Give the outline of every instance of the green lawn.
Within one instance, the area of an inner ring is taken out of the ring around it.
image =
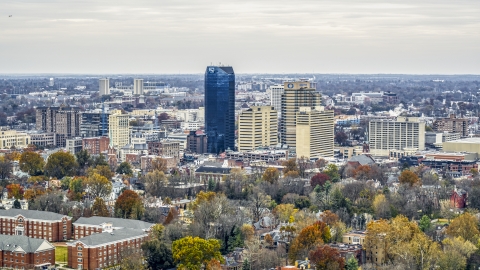
[[[56,246],[55,257],[55,261],[58,262],[65,262],[65,264],[68,260],[68,248],[65,246]]]

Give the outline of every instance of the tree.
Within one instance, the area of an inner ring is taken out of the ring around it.
[[[172,251],[169,248],[165,243],[164,236],[164,228],[161,224],[157,224],[153,226],[150,235],[150,239],[142,244],[142,249],[144,253],[146,263],[147,263],[150,269],[155,270],[168,269],[174,267],[174,263]]]
[[[345,270],[358,270],[359,266],[358,265],[358,261],[354,258],[356,257],[351,256],[347,261],[345,266]]]
[[[315,269],[319,270],[336,269],[344,269],[345,265],[345,260],[341,256],[338,250],[327,245],[320,245],[314,250],[310,251],[309,256],[309,261],[315,265]]]
[[[409,170],[403,170],[399,177],[399,181],[401,184],[405,184],[411,186],[409,187],[416,185],[421,184],[421,182],[418,176],[413,172]]]
[[[331,237],[330,229],[326,223],[322,221],[318,221],[313,224],[302,229],[296,238],[292,242],[289,252],[289,257],[290,261],[294,262],[297,258],[303,258],[307,255],[309,250],[313,249],[315,246],[320,245],[329,241]]]
[[[76,177],[70,181],[69,188],[69,193],[68,193],[70,201],[71,200],[79,201],[83,198],[84,192],[84,185],[85,177]]]
[[[93,167],[89,168],[89,169],[87,173],[89,176],[94,174],[95,173],[99,174],[99,175],[103,176],[109,180],[113,180],[112,179],[115,174],[110,168],[110,166],[106,165],[97,165],[96,167],[92,168]]]
[[[260,219],[262,212],[267,208],[271,201],[271,200],[270,196],[266,195],[260,188],[256,187],[255,187],[252,192],[249,196],[248,199],[249,205],[253,215],[253,221],[256,222]]]
[[[324,222],[331,227],[339,221],[339,219],[338,215],[334,213],[329,210],[325,210],[320,216],[320,219]]]
[[[54,177],[61,180],[64,176],[74,176],[78,165],[76,162],[75,158],[71,153],[67,152],[60,151],[50,155],[45,166],[45,171],[46,175],[50,177]]]
[[[471,175],[475,177],[479,175],[478,169],[474,168],[473,167],[470,171],[470,173],[473,174]]]
[[[460,237],[473,243],[477,243],[479,236],[480,232],[478,228],[478,223],[476,218],[471,214],[467,212],[452,220],[446,231],[447,235],[454,237]]]
[[[377,194],[373,202],[373,206],[376,218],[389,218],[391,215],[390,208],[390,204],[387,200],[384,194]]]
[[[370,179],[371,179],[372,170],[370,166],[368,165],[361,165],[355,169],[353,173],[355,179],[364,181]]]
[[[118,167],[116,171],[118,174],[131,175],[133,174],[133,171],[130,164],[129,163],[125,161],[126,162],[122,162]]]
[[[3,157],[0,157],[0,179],[4,179],[9,178],[11,173],[12,173],[12,166],[11,161]]]
[[[429,230],[431,226],[431,222],[430,218],[426,215],[423,215],[419,222],[419,228],[424,232],[428,231]]]
[[[17,200],[19,199],[15,199],[14,203],[13,204],[13,208],[16,209],[21,209],[21,205],[19,201]]]
[[[109,195],[112,191],[112,187],[113,187],[112,183],[105,177],[99,174],[95,173],[92,174],[94,175],[89,176],[85,182],[84,184],[86,185],[91,196],[95,198],[98,197],[104,198]]]
[[[262,176],[262,180],[268,182],[272,184],[273,183],[277,182],[277,179],[278,181],[280,175],[278,169],[276,168],[270,167],[266,169]]]
[[[311,187],[315,188],[318,185],[323,186],[326,182],[330,180],[330,176],[325,173],[317,173],[311,178],[310,183]]]
[[[325,159],[321,158],[319,158],[319,159],[315,161],[315,164],[316,168],[321,169],[323,169],[327,163],[327,161]]]
[[[269,244],[268,245],[268,246],[272,246],[273,244],[273,237],[269,234],[267,233],[264,238],[265,243]]]
[[[246,259],[243,260],[245,261],[243,261],[241,270],[251,270],[251,265],[249,260],[248,259],[247,257]]]
[[[90,156],[87,150],[81,150],[75,154],[76,159],[79,166],[79,167],[83,169],[84,168],[89,165],[88,164],[90,159]]]
[[[25,190],[24,194],[23,195],[24,199],[29,200],[33,200],[39,196],[40,196],[46,193],[43,187],[39,186],[33,186],[32,188]]]
[[[115,213],[117,217],[126,218],[139,219],[143,211],[143,204],[142,200],[139,195],[135,192],[131,190],[125,190],[118,198],[115,203]]]
[[[166,159],[162,158],[157,158],[153,160],[152,160],[151,164],[152,170],[157,170],[166,173],[168,170],[168,163]]]
[[[344,145],[346,141],[348,138],[348,136],[342,131],[335,133],[335,140],[338,144],[343,145]]]
[[[298,171],[299,171],[296,163],[296,159],[292,158],[286,161],[282,162],[282,166],[284,167],[283,171],[282,171],[284,175],[285,175],[292,171],[296,172],[298,176]]]
[[[154,171],[147,173],[144,178],[145,188],[145,190],[149,195],[159,197],[163,195],[164,193],[163,191],[168,184],[168,180],[163,171],[158,170],[154,170]]]
[[[25,172],[32,176],[39,175],[43,173],[43,169],[45,164],[44,160],[41,155],[35,152],[28,151],[24,151],[26,152],[23,152],[20,158],[19,165],[20,169]]]
[[[22,199],[24,191],[22,186],[19,184],[10,184],[6,186],[8,193],[8,198]]]
[[[334,164],[330,163],[332,164],[328,164],[327,167],[323,172],[329,176],[331,180],[331,181],[335,182],[341,179],[340,178],[338,167]]]
[[[216,239],[210,239],[206,240],[198,237],[187,236],[173,242],[172,246],[173,258],[178,264],[178,269],[201,269],[202,267],[206,267],[208,263],[212,260],[216,260],[222,263],[224,260],[220,252],[220,242]]]
[[[287,222],[293,214],[297,211],[294,206],[293,204],[279,204],[274,208],[273,213],[276,215],[279,220],[283,222]]]
[[[99,197],[96,197],[94,203],[92,207],[92,212],[93,216],[99,216],[106,217],[110,217],[110,213],[103,199]]]

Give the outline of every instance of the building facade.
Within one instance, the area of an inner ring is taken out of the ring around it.
[[[78,137],[76,138],[66,139],[66,150],[71,153],[74,154],[75,154],[81,151],[83,146],[82,138]]]
[[[99,94],[100,96],[105,95],[109,95],[110,93],[110,85],[108,77],[103,79],[99,79]]]
[[[97,216],[87,217],[89,218],[83,217],[79,218],[76,222],[73,223],[74,229],[74,239],[80,239],[84,237],[89,236],[93,234],[105,232],[110,232],[127,228],[128,229],[142,230],[146,232],[149,232],[154,224],[138,220],[125,219],[119,218],[101,217]]]
[[[316,106],[320,106],[321,96],[315,89],[310,87],[310,82],[304,81],[300,82],[285,82],[284,85],[285,90],[282,96],[281,106],[280,129],[280,142],[285,145],[286,144],[292,147],[296,145],[296,123],[297,115],[300,107],[309,107],[314,110]]]
[[[148,154],[151,155],[155,155],[163,157],[172,157],[176,159],[178,161],[180,157],[180,143],[175,141],[171,141],[165,140],[164,141],[150,142],[148,142]]]
[[[188,152],[200,154],[207,153],[207,136],[204,134],[197,134],[197,131],[190,131],[189,135],[187,137],[187,145],[186,149]]]
[[[218,153],[223,152],[228,149],[234,150],[235,146],[235,75],[232,67],[226,66],[208,66],[205,73],[205,130],[207,137],[207,151],[210,153]]]
[[[109,113],[103,113],[102,110],[96,110],[94,111],[83,112],[81,117],[80,132],[80,137],[91,137],[106,136],[108,135],[109,121]]]
[[[279,119],[281,115],[281,107],[282,99],[282,95],[284,92],[284,85],[280,85],[282,84],[278,85],[274,85],[270,86],[270,99],[271,105],[273,108],[273,109],[277,111],[278,117]]]
[[[130,137],[129,115],[125,114],[120,110],[112,110],[109,116],[109,132],[110,144],[115,147],[122,147],[130,143]]]
[[[80,136],[80,131],[81,115],[79,107],[70,107],[63,106],[59,107],[36,107],[36,129],[41,130],[48,133],[56,133],[56,146],[65,147],[66,139]]]
[[[98,155],[107,151],[108,151],[108,148],[110,141],[108,137],[94,137],[92,138],[83,138],[82,141],[82,146],[83,150],[85,150],[91,155]]]
[[[46,269],[55,265],[55,247],[46,240],[42,239],[36,239],[21,235],[0,235],[0,267],[11,269]]]
[[[30,135],[30,144],[31,144],[44,147],[49,146],[55,146],[56,144],[56,137],[55,133],[46,133],[42,131],[35,131],[27,133]]]
[[[5,210],[0,212],[0,233],[6,235],[24,235],[30,237],[44,239],[53,242],[64,241],[70,239],[72,235],[72,218],[67,216],[55,213],[43,211],[25,210],[11,208],[13,209]]]
[[[296,143],[295,145],[297,157],[316,158],[333,158],[334,154],[334,114],[333,110],[327,111],[321,106],[317,106],[313,111],[310,107],[300,107],[296,120]]]
[[[468,137],[468,129],[469,123],[467,118],[458,118],[453,114],[451,114],[449,118],[442,118],[436,119],[434,123],[433,124],[433,130],[438,132],[442,132],[459,133],[464,137]]]
[[[423,150],[425,149],[425,123],[419,120],[419,118],[413,117],[397,117],[396,121],[375,120],[371,120],[369,124],[369,141],[370,153],[373,155],[388,156],[390,150],[402,150],[406,148],[412,149]]]
[[[134,83],[133,92],[134,95],[143,95],[144,93],[144,80],[142,79],[134,79]]]
[[[275,147],[278,141],[278,124],[277,111],[271,106],[252,106],[251,108],[243,112],[239,115],[238,130],[238,150],[241,152],[254,150],[258,147]]]
[[[19,149],[27,147],[31,142],[30,135],[26,133],[18,132],[15,130],[1,130],[0,133],[0,148],[3,149],[9,149],[13,147],[15,148],[19,148]]]

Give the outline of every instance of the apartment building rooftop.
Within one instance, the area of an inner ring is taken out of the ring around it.
[[[96,226],[100,226],[106,223],[111,223],[113,228],[117,229],[121,229],[125,228],[132,229],[141,230],[145,231],[150,229],[154,224],[138,220],[125,219],[119,218],[93,216],[91,217],[82,217],[72,224],[75,226],[84,225]]]
[[[106,244],[114,242],[123,241],[131,238],[135,238],[149,235],[144,230],[134,229],[120,229],[122,230],[117,230],[113,232],[105,232],[93,234],[79,239],[72,242],[67,243],[68,246],[75,246],[78,241],[88,246],[97,246]]]
[[[53,249],[56,248],[47,241],[43,239],[30,238],[30,237],[18,235],[0,235],[0,250],[4,251],[17,252],[34,253],[39,252],[45,250]]]
[[[13,209],[5,210],[0,210],[0,216],[15,217],[20,215],[24,217],[24,218],[42,220],[60,220],[67,215],[58,214],[53,212],[30,210],[17,209],[11,208]],[[71,216],[66,218],[71,219]]]

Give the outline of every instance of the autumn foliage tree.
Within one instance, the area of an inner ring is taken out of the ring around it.
[[[43,157],[39,154],[35,152],[29,151],[24,151],[20,157],[19,165],[21,170],[28,173],[29,175],[34,176],[42,174],[43,172],[44,167],[45,163]]]
[[[14,198],[18,200],[23,198],[24,191],[22,186],[19,184],[10,184],[6,186],[8,193],[8,197],[9,199]]]
[[[314,188],[318,185],[321,186],[323,186],[326,182],[330,180],[330,178],[327,174],[323,173],[317,173],[311,178],[310,183],[311,187]]]
[[[112,189],[112,183],[105,177],[99,174],[95,173],[94,173],[88,177],[84,183],[88,189],[88,190],[90,194],[93,198],[100,197],[105,197],[111,193]]]
[[[109,217],[110,216],[110,212],[109,212],[104,200],[102,199],[103,198],[97,197],[94,202],[94,203],[92,207],[92,214],[95,216]]]
[[[178,264],[178,269],[202,269],[202,267],[206,267],[213,260],[223,262],[224,260],[220,252],[220,244],[219,240],[215,239],[208,239],[208,240],[197,237],[188,236],[173,242],[172,246],[173,258]]]
[[[292,158],[286,161],[282,162],[282,166],[285,168],[282,171],[284,175],[288,174],[290,172],[294,172],[298,175],[299,174],[299,170],[296,163],[296,159],[294,158]]]
[[[280,175],[278,169],[270,167],[266,169],[262,176],[262,180],[270,183],[274,183],[278,180]]]
[[[371,179],[372,170],[370,166],[368,165],[360,165],[360,166],[356,168],[353,172],[354,178],[358,180],[366,180]]]
[[[126,218],[138,219],[143,213],[143,204],[142,200],[139,195],[135,192],[131,190],[125,190],[118,198],[115,203],[115,213],[117,217]]]
[[[401,184],[405,184],[411,186],[421,184],[420,178],[413,172],[409,170],[403,170],[399,177],[399,181]]]
[[[45,174],[50,177],[54,177],[61,180],[64,176],[74,176],[78,165],[74,157],[71,153],[67,152],[60,151],[50,155],[45,166]]]
[[[449,225],[446,231],[447,235],[454,237],[460,237],[473,243],[477,243],[479,239],[480,233],[478,226],[478,220],[470,213],[467,212],[453,219]]]
[[[327,245],[320,245],[314,250],[310,251],[309,255],[309,259],[311,263],[315,265],[316,269],[344,269],[345,265],[345,260],[341,256],[338,250]]]
[[[297,259],[305,257],[311,249],[312,250],[315,246],[326,243],[330,240],[331,236],[330,230],[328,226],[324,221],[318,221],[313,224],[304,228],[300,231],[298,235],[292,242],[289,252],[289,259],[293,262]]]

